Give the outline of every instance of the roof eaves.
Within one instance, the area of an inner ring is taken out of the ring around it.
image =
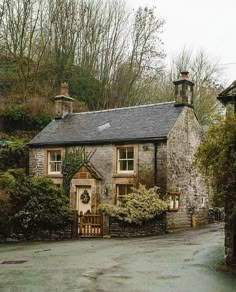
[[[158,137],[140,138],[120,139],[95,140],[97,141],[68,141],[70,142],[64,141],[52,142],[32,143],[31,143],[26,144],[30,147],[38,147],[53,146],[58,145],[56,146],[62,145],[66,146],[81,145],[93,145],[112,144],[116,143],[119,144],[123,144],[129,142],[135,143],[142,142],[147,142],[154,141],[152,142],[163,140],[167,140],[167,135]]]
[[[235,86],[236,88],[236,79],[231,85],[224,90],[219,94],[218,98],[219,100],[219,97],[223,97],[229,93],[227,92],[230,92]]]
[[[53,96],[53,100],[58,100],[62,99],[70,101],[74,101],[75,99],[69,96],[63,95],[58,95],[54,97]]]

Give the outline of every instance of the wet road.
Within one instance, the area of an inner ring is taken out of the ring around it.
[[[152,237],[137,239],[99,239],[46,243],[20,244],[0,246],[0,291],[18,292],[39,291],[96,291],[100,292],[123,291],[162,291],[201,292],[236,291],[236,277],[217,271],[218,264],[223,259],[223,241],[224,237],[222,225],[213,225],[209,227],[196,230],[189,230],[157,237]],[[1,264],[3,261],[20,260],[27,262],[15,264]]]

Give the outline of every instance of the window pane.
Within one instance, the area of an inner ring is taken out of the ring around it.
[[[128,170],[134,170],[134,164],[133,160],[129,160],[128,163]]]
[[[126,185],[118,185],[118,196],[124,196],[126,193]]]
[[[120,170],[123,171],[127,170],[127,161],[125,160],[120,160],[119,164],[120,162]]]
[[[61,161],[61,152],[56,152],[56,156],[55,154],[56,158],[56,161]]]
[[[175,209],[178,209],[179,207],[179,196],[176,196],[175,199]]]
[[[127,148],[127,158],[129,159],[133,159],[134,157],[134,150],[131,146],[130,148]]]
[[[50,151],[50,161],[61,161],[61,152],[59,151]]]
[[[55,161],[55,152],[52,152],[51,150],[50,155],[50,161]]]
[[[56,163],[55,162],[51,162],[50,165],[50,172],[56,172]]]
[[[56,164],[56,172],[61,172],[61,162],[54,163]]]
[[[122,159],[126,159],[126,148],[120,148],[119,151],[119,158]]]
[[[117,195],[117,204],[120,205],[122,204],[122,201],[125,195],[133,191],[130,189],[134,186],[133,185],[129,185],[119,184],[121,185],[116,185]]]
[[[174,209],[174,201],[172,196],[170,196],[170,209]]]

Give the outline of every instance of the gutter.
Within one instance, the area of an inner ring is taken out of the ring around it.
[[[66,142],[62,141],[56,142],[34,143],[28,143],[27,145],[32,148],[35,147],[55,146],[76,146],[95,145],[115,144],[120,144],[133,143],[146,142],[163,141],[167,140],[167,136],[162,136],[157,138],[153,137],[148,138],[130,139],[111,139],[107,140],[87,141],[72,141]]]

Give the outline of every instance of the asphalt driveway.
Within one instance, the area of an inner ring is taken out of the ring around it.
[[[0,291],[8,292],[51,291],[97,291],[101,292],[124,291],[163,291],[200,292],[210,291],[219,292],[236,291],[236,277],[221,272],[216,269],[223,256],[223,241],[224,237],[222,225],[212,225],[206,228],[179,232],[162,236],[136,239],[98,239],[45,243],[10,244],[0,246]]]

